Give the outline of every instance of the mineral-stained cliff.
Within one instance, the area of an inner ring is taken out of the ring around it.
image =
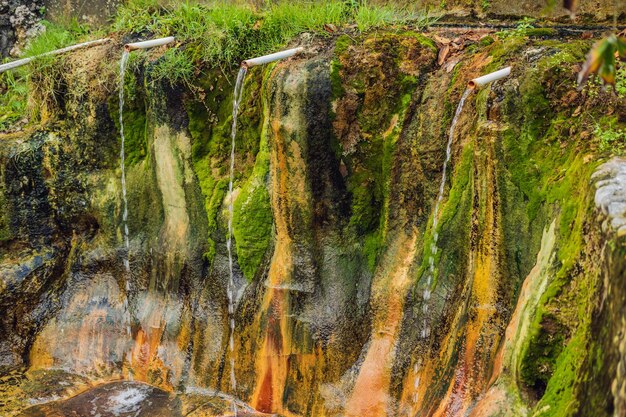
[[[579,92],[574,77],[592,41],[544,30],[466,38],[463,51],[439,64],[437,44],[448,33],[424,34],[398,30],[303,39],[307,52],[285,62],[251,69],[246,80],[237,140],[235,190],[227,194],[233,73],[204,69],[191,84],[171,85],[150,75],[156,51],[147,62],[132,65],[126,83],[127,174],[131,272],[125,273],[115,63],[120,49],[108,44],[64,58],[54,97],[36,97],[46,103],[44,124],[0,138],[0,409],[2,415],[16,415],[30,404],[64,398],[103,381],[132,377],[178,394],[190,415],[214,415],[207,408],[187,406],[202,389],[229,392],[261,412],[303,416],[516,416],[623,415],[626,409],[624,370],[624,198],[619,189],[626,163],[610,157],[597,126],[618,128],[626,123],[625,100],[592,84]],[[469,78],[512,64],[513,76],[470,94],[458,123],[437,231],[432,230],[434,201],[439,187],[451,119]],[[233,198],[236,273],[235,342],[237,392],[230,392],[229,373],[226,228],[227,204]],[[434,232],[438,234],[430,301],[423,298]],[[421,338],[425,324],[432,330]]]

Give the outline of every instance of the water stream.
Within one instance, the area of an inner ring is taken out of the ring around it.
[[[129,52],[125,50],[120,61],[119,99],[119,119],[121,142],[120,158],[121,178],[123,206],[123,220],[122,224],[123,228],[125,249],[126,253],[123,261],[125,269],[124,280],[125,287],[123,304],[124,303],[127,336],[131,338],[131,319],[128,299],[128,295],[130,288],[130,249],[129,240],[128,217],[128,207],[125,170],[125,141],[123,117],[124,99],[124,84],[125,74],[129,57]],[[128,356],[128,361],[130,366],[132,353],[129,349]],[[132,373],[129,371],[129,377],[132,381]]]
[[[121,142],[120,159],[122,192],[123,202],[123,221],[124,241],[126,252],[126,257],[124,261],[124,265],[127,272],[130,272],[129,255],[129,233],[127,221],[128,217],[128,207],[126,187],[125,166],[125,141],[123,117],[124,99],[124,82],[126,69],[129,57],[129,52],[124,50],[120,63],[119,105],[119,119]],[[128,281],[126,281],[127,286],[128,288]]]
[[[233,101],[231,140],[230,169],[229,185],[228,226],[227,246],[229,266],[229,278],[227,290],[228,302],[229,324],[230,376],[232,393],[235,397],[237,385],[235,371],[234,333],[235,329],[234,307],[235,301],[235,289],[233,269],[233,263],[232,248],[234,203],[233,192],[235,152],[235,140],[237,132],[237,119],[239,107],[243,92],[243,86],[247,69],[246,67],[241,67],[238,74],[234,90]],[[235,417],[237,416],[237,405],[233,401],[233,410]]]
[[[431,287],[435,270],[434,265],[435,259],[438,249],[437,245],[438,239],[438,216],[441,203],[443,199],[447,174],[447,168],[451,158],[451,148],[457,123],[464,106],[465,101],[473,90],[468,88],[463,94],[457,107],[449,132],[445,158],[442,171],[442,175],[433,214],[433,222],[432,226],[433,240],[430,247],[430,253],[428,259],[428,269],[426,285],[423,291],[423,311],[424,315],[423,322],[423,326],[420,334],[423,339],[429,338],[431,330],[428,321],[429,301],[431,297]],[[418,374],[419,368],[419,362],[416,362],[414,369],[416,376],[414,383],[415,392],[414,401],[417,402],[417,389],[419,385],[420,378]]]

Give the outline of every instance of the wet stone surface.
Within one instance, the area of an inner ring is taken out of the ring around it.
[[[62,400],[32,407],[24,411],[20,416],[27,417],[52,416],[76,417],[83,416],[106,417],[141,417],[145,416],[156,417],[173,417],[182,416],[180,401],[174,395],[155,387],[143,383],[124,381],[126,382],[115,382],[102,385],[66,400]]]
[[[599,167],[593,175],[592,180],[595,184],[596,188],[595,201],[596,205],[608,218],[604,225],[606,230],[607,225],[617,232],[618,236],[622,236],[626,235],[626,160],[622,158],[614,158]]]

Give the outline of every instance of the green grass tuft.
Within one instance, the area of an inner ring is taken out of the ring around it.
[[[159,59],[151,69],[150,73],[154,81],[167,80],[172,86],[180,82],[189,85],[191,81],[195,71],[193,63],[185,56],[184,52],[178,49],[168,49]]]
[[[14,124],[26,116],[28,93],[27,75],[25,69],[19,69],[12,71],[8,71],[0,75],[0,131],[4,131],[8,129]]]

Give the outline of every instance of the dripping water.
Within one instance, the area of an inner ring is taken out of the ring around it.
[[[124,86],[125,74],[129,57],[129,52],[125,50],[120,61],[119,98],[119,119],[121,142],[120,159],[123,208],[123,220],[122,225],[123,229],[125,250],[126,253],[123,261],[125,269],[124,281],[125,285],[124,305],[126,320],[126,331],[128,336],[131,337],[131,330],[130,326],[131,320],[128,299],[128,295],[130,287],[129,279],[130,271],[130,264],[129,260],[130,256],[129,233],[128,224],[128,207],[125,170],[125,141],[123,117],[124,99]],[[128,360],[130,365],[130,351]],[[129,373],[130,377],[132,381],[132,374]]]
[[[434,209],[432,229],[433,235],[433,240],[430,246],[430,253],[428,259],[428,268],[426,285],[423,291],[423,301],[424,299],[423,310],[424,315],[423,322],[423,326],[420,335],[424,339],[430,336],[431,329],[428,324],[427,315],[429,308],[428,302],[431,297],[431,288],[434,272],[434,262],[438,249],[437,245],[438,237],[438,233],[437,229],[438,223],[438,216],[441,203],[443,199],[447,173],[447,167],[451,158],[451,148],[456,126],[466,100],[469,95],[473,90],[468,88],[464,92],[458,105],[450,127],[448,140],[446,150],[446,156],[444,161],[441,180]],[[419,386],[419,363],[416,363],[414,369],[416,375],[414,401],[417,402],[417,389]]]
[[[233,222],[233,206],[234,202],[233,193],[234,169],[235,151],[235,140],[237,132],[237,119],[239,107],[243,92],[243,85],[247,69],[246,67],[241,67],[238,74],[234,91],[233,102],[231,140],[230,169],[229,186],[228,227],[227,246],[229,266],[229,278],[227,290],[228,302],[229,324],[230,379],[230,382],[233,395],[236,395],[237,381],[236,383],[235,368],[234,336],[235,326],[234,309],[235,299],[235,290],[233,268],[232,243],[233,232],[232,228]],[[233,409],[235,417],[237,417],[237,405],[233,401]]]

